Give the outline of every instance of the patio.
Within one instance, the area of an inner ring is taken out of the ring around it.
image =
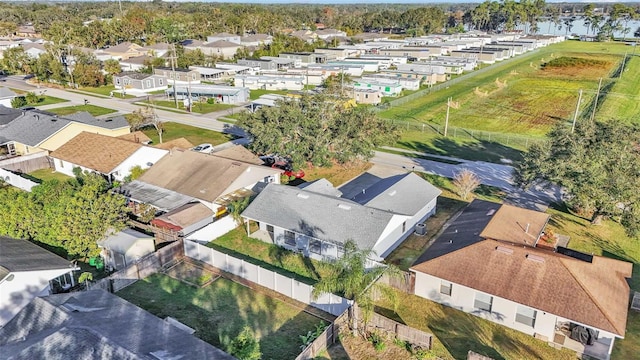
[[[610,357],[609,352],[612,345],[610,338],[597,338],[592,345],[587,345],[570,338],[571,332],[567,325],[557,324],[556,331],[553,340],[553,344],[575,351],[579,355],[586,355],[593,359],[608,360]]]

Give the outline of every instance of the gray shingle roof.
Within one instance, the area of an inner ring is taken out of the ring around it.
[[[306,182],[299,185],[298,184],[298,188],[313,192],[327,195],[337,197],[342,197],[342,192],[334,187],[332,183],[327,180],[323,178],[310,182]]]
[[[16,93],[9,89],[5,87],[0,87],[0,98],[11,98],[16,97]]]
[[[11,272],[62,269],[71,268],[71,263],[65,259],[46,250],[34,244],[27,240],[8,238],[10,237],[0,236],[0,267],[4,267]]]
[[[231,360],[235,358],[132,304],[114,295],[102,290],[91,290],[85,292],[55,295],[35,299],[0,330],[0,360],[11,359],[123,359],[153,359],[152,353],[158,353],[169,359],[196,359]]]
[[[276,184],[269,184],[242,213],[243,217],[269,224],[322,240],[343,244],[352,239],[360,249],[372,249],[394,215],[388,212],[366,207],[348,200],[304,190],[294,187]]]
[[[1,127],[8,124],[12,121],[18,117],[22,115],[22,110],[18,109],[10,108],[0,105],[0,127]]]
[[[353,200],[360,204],[379,209],[410,216],[414,215],[425,206],[440,195],[442,191],[417,175],[413,173],[408,173],[382,179],[354,197]]]

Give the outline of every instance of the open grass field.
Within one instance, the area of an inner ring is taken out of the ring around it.
[[[519,160],[519,150],[525,150],[531,142],[516,136],[526,136],[533,141],[544,138],[545,134],[557,123],[570,124],[576,107],[579,88],[584,91],[580,110],[585,111],[594,97],[600,77],[607,78],[614,73],[629,47],[621,43],[591,43],[575,41],[565,41],[522,55],[508,63],[497,63],[484,72],[473,74],[463,81],[409,102],[380,112],[381,117],[391,119],[399,123],[402,134],[396,146],[404,148],[449,155],[475,160],[483,156],[472,152],[488,151],[487,161],[495,161],[502,157]],[[467,134],[460,131],[455,135],[451,130],[447,138],[442,137],[448,97],[453,97],[454,107],[450,111],[449,126],[480,131],[492,132],[488,134]],[[595,61],[567,67],[543,67],[548,61],[562,57],[592,60]]]
[[[640,56],[630,57],[626,64],[625,69],[620,78],[615,78],[615,83],[605,97],[604,103],[602,102],[596,114],[596,119],[601,120],[608,120],[613,119],[626,122],[640,122],[640,82],[637,80],[640,75]]]
[[[591,225],[589,220],[576,216],[563,206],[551,206],[548,211],[552,216],[549,226],[555,233],[570,235],[569,247],[583,252],[610,257],[634,263],[633,274],[630,284],[632,290],[640,291],[640,239],[629,237],[619,223],[609,220],[604,221],[601,225]],[[613,351],[612,359],[621,360],[638,358],[640,351],[640,313],[630,310],[627,325],[627,332],[624,340],[616,340]]]
[[[306,335],[308,331],[313,330],[322,320],[286,303],[253,290],[224,278],[219,278],[208,285],[200,288],[193,287],[162,274],[155,274],[116,293],[123,298],[161,318],[170,316],[190,327],[196,329],[195,336],[211,344],[224,350],[229,341],[238,335],[245,325],[250,326],[259,342],[264,359],[293,359],[299,354],[301,342],[298,335]]]
[[[169,141],[175,139],[184,137],[193,144],[196,145],[203,143],[209,143],[215,146],[232,140],[230,135],[211,130],[203,129],[187,125],[171,122],[163,123],[164,128],[163,137],[163,141]],[[151,127],[143,130],[144,133],[151,138],[154,144],[159,144],[159,138],[155,129]]]
[[[86,111],[92,115],[97,117],[98,116],[104,115],[116,112],[116,110],[110,109],[89,104],[85,105],[80,105],[64,107],[57,108],[46,110],[49,112],[54,113],[60,115],[67,115],[72,114],[77,112]]]

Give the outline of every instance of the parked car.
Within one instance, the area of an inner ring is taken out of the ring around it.
[[[260,156],[260,159],[263,161],[265,166],[269,166],[273,168],[284,170],[284,175],[290,177],[294,177],[301,180],[305,175],[304,171],[300,169],[298,170],[294,170],[290,159],[289,159],[275,155],[267,155],[265,156]]]
[[[213,149],[213,148],[212,144],[204,143],[205,144],[200,144],[191,149],[193,151],[204,153],[210,153]]]

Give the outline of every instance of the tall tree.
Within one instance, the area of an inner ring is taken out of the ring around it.
[[[277,102],[277,106],[263,108],[253,113],[245,113],[237,124],[250,134],[254,140],[250,146],[255,152],[265,154],[274,153],[291,158],[297,167],[309,162],[317,166],[326,166],[335,161],[343,163],[360,158],[368,159],[373,155],[373,151],[376,147],[394,140],[397,136],[396,126],[387,121],[379,118],[371,107],[352,107],[347,99],[330,94],[304,95],[298,99],[287,99]]]
[[[344,254],[334,264],[332,274],[323,277],[314,286],[312,296],[315,300],[324,293],[338,293],[343,295],[347,298],[353,300],[353,304],[349,309],[350,326],[354,334],[358,333],[359,320],[358,315],[358,307],[362,307],[366,315],[373,311],[375,293],[393,299],[393,292],[376,281],[385,274],[392,276],[400,276],[400,271],[392,265],[386,266],[379,266],[368,269],[366,267],[368,261],[375,253],[371,250],[360,250],[353,241],[347,241],[344,247]]]
[[[620,221],[629,234],[637,234],[640,229],[640,176],[640,151],[637,140],[640,136],[640,126],[627,124],[617,121],[601,122],[585,121],[577,124],[574,132],[562,126],[557,127],[550,133],[550,143],[533,145],[525,155],[523,160],[515,167],[515,182],[524,188],[544,180],[564,187],[568,193],[567,202],[579,214],[591,218],[595,224],[607,217]]]

